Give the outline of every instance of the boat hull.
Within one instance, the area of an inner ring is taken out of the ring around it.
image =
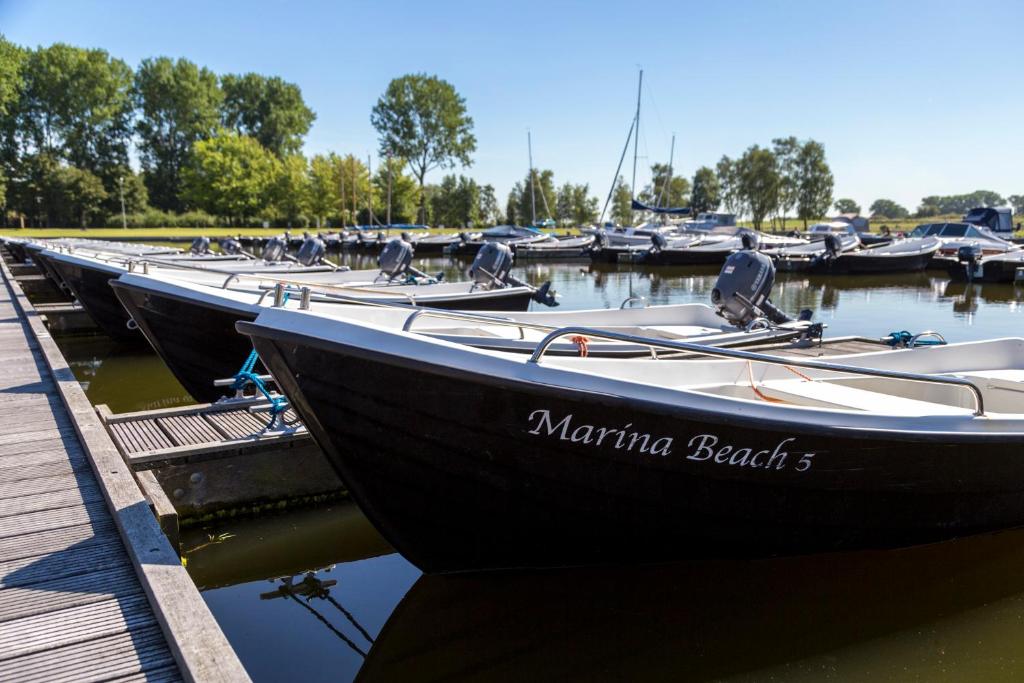
[[[257,312],[248,307],[226,307],[188,297],[140,288],[114,280],[110,289],[119,302],[119,306],[136,321],[144,336],[185,389],[199,402],[213,402],[233,392],[227,388],[213,386],[213,380],[232,377],[238,371],[252,349],[250,340],[236,332],[235,322],[255,320]],[[490,297],[471,300],[432,302],[433,307],[450,309],[519,311],[528,308],[530,292],[521,295],[499,299]]]
[[[808,272],[820,274],[860,274],[921,271],[926,269],[931,261],[935,252],[919,253],[895,256],[876,256],[868,255],[863,252],[853,252],[841,255],[834,259],[823,259],[813,264],[808,268]]]
[[[1024,523],[1022,443],[971,443],[961,437],[856,433],[822,426],[749,422],[740,415],[709,413],[495,376],[486,376],[255,324],[242,326],[367,516],[400,552],[426,572],[723,557],[756,557],[917,544]]]
[[[129,329],[131,317],[119,301],[110,285],[121,273],[99,268],[91,268],[76,262],[65,261],[58,258],[47,259],[58,275],[68,286],[76,299],[105,334],[118,342],[128,344],[144,344],[145,340],[137,329]]]
[[[643,259],[643,263],[653,265],[722,265],[728,257],[736,249],[732,248],[722,249],[699,249],[693,248],[673,249],[669,248],[660,250],[647,252]]]

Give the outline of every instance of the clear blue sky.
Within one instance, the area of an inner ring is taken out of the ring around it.
[[[134,65],[147,56],[184,56],[219,73],[256,71],[296,82],[318,117],[306,141],[307,154],[330,150],[364,155],[376,151],[376,136],[369,122],[370,109],[391,78],[409,72],[435,73],[452,82],[466,99],[479,144],[469,174],[496,187],[500,201],[527,169],[526,129],[532,129],[535,165],[554,170],[556,181],[586,182],[604,199],[634,110],[637,67],[644,67],[645,82],[640,149],[644,161],[667,161],[672,132],[677,134],[675,167],[685,174],[756,143],[789,134],[823,141],[836,179],[836,196],[850,196],[865,206],[878,197],[889,197],[913,209],[923,195],[991,189],[1006,195],[1024,193],[1024,45],[1024,1],[1007,1],[712,2],[376,2],[115,2],[0,0],[0,31],[14,42],[32,46],[60,41],[104,49]]]

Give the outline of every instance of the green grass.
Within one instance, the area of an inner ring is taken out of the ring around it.
[[[247,236],[274,236],[284,233],[284,228],[132,228],[128,229],[114,228],[91,228],[87,229],[73,228],[0,228],[0,234],[15,237],[50,238],[65,237],[77,237],[101,239],[109,238],[140,239],[165,237],[193,237],[204,236],[212,238],[242,235]],[[432,233],[457,233],[460,229],[431,229]],[[296,228],[289,231],[294,235],[302,235],[304,229]],[[315,235],[316,228],[307,230]],[[393,228],[392,232],[398,234],[399,230]]]

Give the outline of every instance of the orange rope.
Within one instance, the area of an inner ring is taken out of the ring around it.
[[[792,367],[787,365],[782,366],[806,381],[813,381],[811,378]]]
[[[578,335],[570,338],[570,341],[578,347],[580,357],[587,357],[589,352],[588,347],[589,339],[584,336]]]
[[[755,384],[752,372],[752,365],[751,361],[747,361],[748,373],[751,389],[757,397],[765,401],[775,403],[784,403],[784,400],[768,396],[760,391]]]

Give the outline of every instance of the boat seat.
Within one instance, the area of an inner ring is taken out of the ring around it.
[[[968,414],[972,411],[959,407],[907,398],[890,394],[856,388],[826,381],[809,381],[801,379],[771,380],[757,385],[758,390],[763,394],[792,404],[816,407],[830,407],[888,414],[912,416],[922,415],[959,415]]]

